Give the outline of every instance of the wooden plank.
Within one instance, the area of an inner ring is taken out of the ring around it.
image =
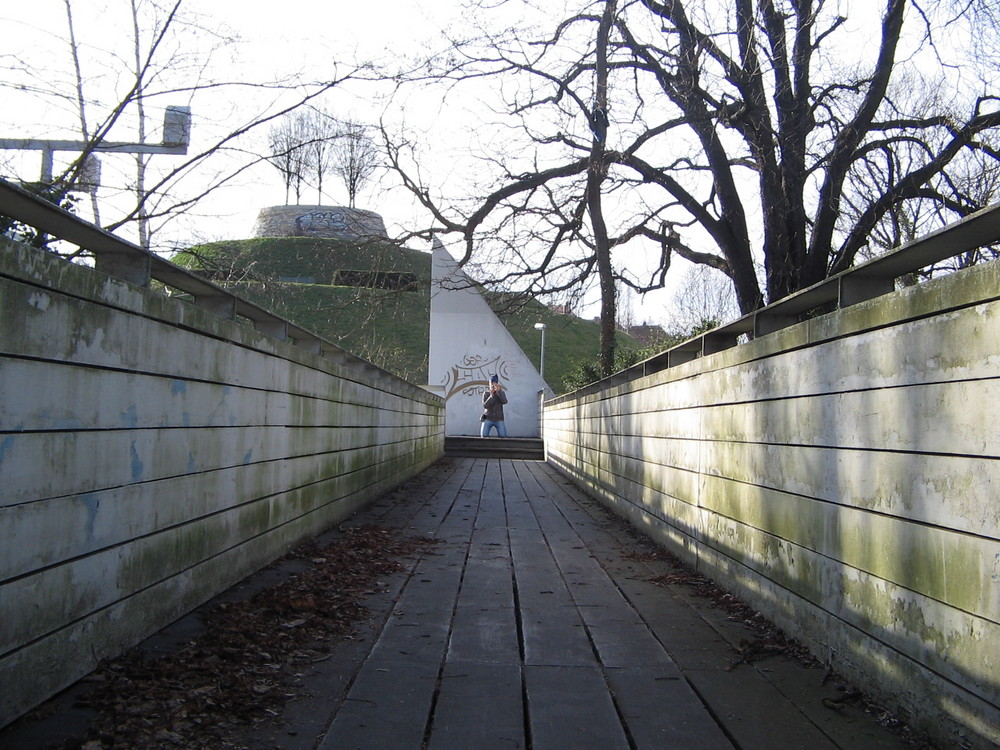
[[[598,664],[581,617],[552,558],[543,537],[538,533],[511,529],[512,558],[514,563],[523,642],[525,663],[536,665],[589,666]]]
[[[712,444],[704,446],[705,459],[716,467],[720,476],[704,479],[702,490],[709,506],[733,501],[725,499],[747,495],[768,506],[794,501],[789,497],[782,499],[781,494],[799,496],[797,513],[803,511],[802,505],[812,501],[855,507],[898,518],[996,538],[1000,536],[1000,515],[978,512],[985,498],[992,498],[1000,481],[1000,461],[975,457],[893,453],[796,446],[731,445],[724,447]],[[886,480],[872,481],[880,477],[892,478],[889,492]],[[748,486],[741,491],[735,484]],[[954,502],[959,494],[962,502]]]
[[[1000,377],[987,379],[814,395],[785,400],[712,405],[699,410],[699,429],[703,438],[724,441],[823,446],[862,449],[997,456],[996,447],[991,441],[993,425],[986,412],[967,410],[967,403],[995,403],[1000,400]],[[656,419],[650,419],[645,430],[651,434],[663,434]]]
[[[444,542],[416,565],[346,699],[335,715],[320,750],[348,748],[420,748],[431,725],[431,713],[437,697],[438,684],[463,575],[467,553],[466,539],[471,536],[478,500],[477,486],[482,486],[484,474],[481,466],[454,472],[442,486],[425,490],[430,496],[410,524],[415,530],[436,536]],[[452,711],[454,696],[449,695],[447,713]]]
[[[479,664],[448,664],[443,672],[427,746],[428,750],[456,750],[460,748],[479,750],[509,750],[526,747],[521,672],[520,664]]]
[[[505,530],[506,524],[506,512],[503,480],[500,472],[503,461],[483,461],[483,481],[479,488],[480,492],[477,517],[475,521],[476,530],[486,529]],[[506,547],[506,538],[502,540]]]
[[[0,632],[0,653],[10,650],[55,631],[69,623],[87,617],[152,586],[160,586],[169,591],[186,587],[193,571],[215,558],[239,549],[256,539],[271,543],[271,557],[256,560],[259,566],[279,555],[304,534],[317,532],[356,510],[369,495],[358,493],[352,496],[349,487],[336,487],[341,477],[325,485],[314,485],[305,489],[302,496],[290,493],[264,498],[165,529],[158,533],[138,537],[10,580],[0,586],[0,602],[31,601],[32,607],[4,606],[5,626]],[[3,550],[5,557],[19,546],[13,545]],[[380,488],[374,484],[369,491],[376,494]],[[310,508],[319,508],[321,512],[309,513]]]
[[[254,465],[253,482],[262,481],[261,473],[281,473],[287,488],[373,467],[384,468],[394,460],[405,460],[414,446],[408,442],[379,442],[373,430],[290,430],[276,426],[270,428],[147,430],[113,430],[77,433],[12,433],[1,440],[5,459],[0,466],[0,486],[4,486],[3,506],[69,495],[93,493],[122,486],[166,480],[182,475],[195,477],[203,472]],[[303,459],[296,467],[306,472],[295,475],[289,473],[298,457]],[[227,494],[235,503],[248,500],[244,493],[234,498],[231,491]]]
[[[831,705],[840,706],[839,710],[832,710],[822,698],[835,701],[844,698],[843,683],[836,680],[825,681],[819,676],[826,671],[821,667],[807,669],[792,659],[779,658],[768,660],[760,665],[762,673],[785,697],[793,701],[802,714],[839,747],[851,750],[903,750],[907,744],[888,723],[872,721],[863,703],[842,702]]]
[[[311,530],[288,526],[266,536],[255,537],[186,571],[183,576],[152,585],[78,619],[43,637],[37,637],[24,647],[6,654],[0,666],[0,691],[5,697],[4,711],[13,716],[23,713],[95,668],[99,660],[115,656],[210,598],[214,593],[236,584],[242,577],[272,560],[295,539]],[[4,603],[2,608],[5,614],[26,608],[12,607]],[[94,638],[94,633],[110,635]]]
[[[679,671],[675,663],[641,620],[623,601],[620,606],[582,606],[581,611],[589,634],[597,651],[601,664],[606,667],[658,667],[663,674],[678,675]]]
[[[629,744],[601,671],[593,667],[545,666],[525,666],[524,672],[532,750],[628,750]]]
[[[376,747],[390,750],[421,747],[429,719],[438,677],[439,665],[425,662],[405,662],[385,663],[368,660],[354,682],[346,699],[337,712],[324,739],[316,750],[371,750]]]
[[[507,527],[512,530],[538,531],[539,527],[538,523],[530,504],[523,494],[510,494],[505,500],[505,507],[507,519]]]
[[[373,657],[386,651],[389,660],[402,658],[442,662],[462,574],[462,552],[440,547],[435,548],[435,554],[421,559],[407,583],[373,651]]]
[[[429,413],[436,409],[434,396],[396,378],[380,378],[378,383],[363,382],[349,369],[337,368],[326,361],[303,353],[310,363],[289,367],[290,347],[251,334],[243,327],[227,321],[214,320],[226,335],[222,338],[182,326],[181,316],[170,317],[170,312],[185,311],[191,307],[161,297],[136,295],[135,316],[119,298],[113,301],[78,299],[50,289],[41,291],[35,286],[0,280],[3,290],[5,325],[0,331],[0,351],[59,363],[68,362],[99,368],[140,372],[185,380],[224,382],[229,386],[291,392],[315,398],[328,398],[394,412],[403,410],[404,402],[414,399],[427,404]]]
[[[447,654],[448,663],[463,663],[516,664],[520,663],[519,643],[517,637],[517,617],[514,608],[495,606],[480,607],[460,605],[456,611]]]
[[[485,530],[477,527],[464,573],[453,623],[447,657],[449,663],[462,662],[520,664],[520,654],[512,570],[505,531],[489,527]]]
[[[615,700],[636,750],[661,750],[665,748],[708,750],[733,750],[734,746],[719,727],[713,715],[684,678],[676,674],[648,668],[608,669],[607,674]]]
[[[715,709],[717,719],[740,750],[773,750],[776,746],[788,750],[841,750],[811,722],[805,719],[794,705],[768,682],[760,678],[756,671],[748,668],[730,671],[720,670],[689,671],[688,677],[704,700]]]
[[[549,468],[539,465],[530,469],[531,478],[536,483],[538,495],[546,498],[552,511],[545,514],[545,530],[552,552],[580,614],[602,665],[606,667],[655,667],[668,674],[679,675],[676,665],[597,560],[593,545],[607,536],[606,521],[603,526],[587,514],[558,486]],[[581,533],[589,535],[585,541]]]

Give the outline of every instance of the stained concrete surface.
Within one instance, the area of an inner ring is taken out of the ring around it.
[[[390,578],[382,591],[366,599],[372,618],[359,637],[336,643],[331,656],[299,674],[281,716],[246,729],[233,745],[255,750],[344,750],[354,748],[389,750],[496,748],[636,750],[674,748],[761,750],[870,750],[907,746],[893,733],[855,705],[828,707],[841,695],[822,669],[808,668],[784,655],[739,665],[736,648],[753,634],[685,586],[660,586],[652,580],[675,569],[653,552],[654,547],[542,462],[485,458],[446,458],[400,490],[386,495],[347,523],[376,524],[440,542],[405,562],[406,572]],[[72,690],[47,718],[0,734],[0,749],[41,747],[85,723],[86,713],[71,708]],[[163,631],[145,646],[155,650],[186,642],[199,627],[197,612]],[[264,571],[222,597],[238,597],[296,571],[293,565]]]

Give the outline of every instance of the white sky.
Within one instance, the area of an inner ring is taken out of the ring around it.
[[[460,0],[368,0],[356,1],[280,0],[267,4],[242,0],[184,0],[183,11],[202,17],[205,27],[239,37],[240,43],[214,51],[217,77],[233,80],[259,80],[296,72],[316,80],[332,74],[331,59],[396,58],[434,45],[443,26],[463,24]],[[158,235],[160,242],[184,245],[207,240],[248,237],[261,207],[285,204],[285,192],[277,169],[262,164],[211,195],[191,214],[173,222]],[[72,94],[72,71],[67,40],[66,0],[0,0],[0,70],[16,57],[64,80],[63,93]],[[83,52],[87,94],[105,106],[118,100],[114,92],[126,78],[108,65],[108,50],[130,55],[128,0],[71,0],[78,43]],[[75,137],[79,127],[74,101],[0,89],[0,137]],[[276,105],[275,95],[243,89],[234,100],[234,92],[198,93],[190,102],[178,97],[160,100],[154,105],[191,104],[194,118],[191,154],[206,146],[247,118]],[[446,112],[439,111],[440,102],[413,97],[392,113],[428,130],[435,161],[428,171],[438,183],[460,177],[459,161],[447,149],[468,150],[468,144],[444,129],[461,114],[452,103]],[[420,210],[403,190],[384,181],[359,195],[358,206],[382,214],[391,234],[411,226]],[[353,89],[335,90],[324,102],[328,112],[371,123],[381,115],[381,105]],[[130,167],[126,158],[103,156],[102,223],[113,213],[114,194],[127,188]],[[667,292],[630,301],[635,322],[666,322]],[[12,167],[22,179],[35,179],[40,159],[38,153],[0,153],[0,171],[9,175]],[[346,204],[346,191],[332,178],[324,188],[323,204]],[[255,153],[265,152],[266,127],[241,146]],[[194,33],[177,51],[188,52],[206,43]],[[686,264],[678,259],[671,272],[672,286],[679,282]],[[178,164],[183,157],[164,155],[153,157],[159,163]],[[314,189],[303,192],[302,203],[317,203]],[[130,133],[114,131],[111,140],[132,140]],[[579,312],[588,317],[598,314],[595,304]],[[88,202],[78,207],[79,213],[90,219]],[[128,62],[122,61],[118,69],[127,70]],[[159,0],[161,5],[172,5],[172,0]]]
[[[283,0],[267,4],[242,0],[183,0],[185,14],[201,17],[203,25],[241,40],[212,53],[217,77],[233,80],[259,80],[296,73],[309,80],[331,75],[331,60],[378,59],[418,53],[439,42],[442,28],[463,23],[460,0],[373,0],[351,1]],[[0,89],[0,138],[79,138],[79,120],[73,95],[65,0],[0,1],[0,68],[10,66],[14,58],[35,66],[45,80],[61,79],[62,99]],[[202,201],[194,213],[173,221],[154,238],[154,247],[250,236],[259,209],[285,203],[285,193],[278,170],[262,164]],[[122,56],[131,55],[128,0],[71,0],[88,98],[99,99],[105,109],[119,99],[114,95],[127,77],[109,69],[110,49]],[[158,100],[154,106],[190,104],[193,112],[192,154],[209,145],[243,119],[273,106],[277,98],[264,92],[242,90],[236,102],[230,93],[196,94],[191,102],[178,95]],[[447,150],[465,148],[458,136],[448,137],[445,129],[456,117],[454,106],[442,113],[438,102],[415,97],[397,105],[393,115],[432,134],[429,145],[437,154],[435,168],[427,171],[440,184],[457,175],[458,159]],[[408,193],[384,179],[359,195],[358,206],[381,213],[391,234],[427,221]],[[102,156],[101,221],[106,224],[114,214],[115,193],[125,191],[133,168],[128,157]],[[323,102],[328,111],[359,121],[374,122],[382,113],[382,105],[352,90],[335,91]],[[38,152],[0,152],[0,173],[35,180],[42,160]],[[659,322],[664,298],[652,304],[632,302],[637,322]],[[332,178],[324,186],[323,204],[346,204],[346,191]],[[242,145],[248,150],[265,151],[266,127]],[[111,132],[111,140],[136,140],[125,124]],[[158,165],[179,165],[185,157],[162,155],[153,157]],[[88,199],[79,203],[76,211],[86,218],[93,218]],[[317,203],[315,189],[304,190],[302,203]],[[91,129],[102,107],[90,104]],[[206,43],[193,34],[188,51]],[[588,317],[598,314],[595,306],[579,311]],[[57,160],[67,162],[75,155],[61,152]],[[172,6],[172,0],[159,0],[160,5]],[[135,240],[124,228],[120,234]],[[127,60],[117,66],[127,71]]]
[[[317,80],[333,75],[332,59],[364,59],[398,55],[400,51],[418,51],[421,40],[434,34],[455,15],[448,0],[370,0],[366,2],[318,2],[314,0],[285,0],[267,4],[238,0],[184,0],[183,11],[203,17],[206,26],[223,31],[227,29],[241,42],[213,52],[216,76],[230,80],[262,80],[290,74]],[[35,0],[15,3],[0,1],[0,66],[8,65],[13,56],[42,68],[56,68],[66,81],[60,90],[71,95],[71,59],[68,52],[65,0]],[[85,56],[90,49],[101,48],[91,59],[107,66],[107,49],[129,55],[128,0],[74,0],[73,11],[78,43],[84,51],[83,66],[88,98],[99,98],[98,89],[109,91],[117,82],[105,69],[98,74]],[[189,103],[182,94],[158,100],[155,106],[190,104],[193,111],[192,153],[253,114],[258,114],[278,101],[292,102],[293,97],[278,98],[263,91],[197,93]],[[79,123],[74,101],[0,90],[7,106],[0,107],[0,137],[18,138],[37,137],[78,138]],[[248,235],[258,208],[286,202],[280,175],[273,167],[263,166],[247,176],[242,187],[218,202],[219,220],[202,222],[193,230],[207,239]],[[332,113],[367,122],[381,114],[377,105],[348,92],[333,92],[324,103]],[[41,159],[37,152],[22,155],[0,152],[0,159],[9,162],[23,179],[34,179]],[[340,186],[331,179],[323,203],[346,203],[346,196],[336,193]],[[264,148],[266,126],[244,144],[245,149]],[[111,190],[114,157],[102,156],[104,178]],[[135,140],[120,127],[110,135],[112,140]],[[89,124],[93,127],[101,107],[92,106]],[[315,190],[303,195],[303,202],[316,202]],[[386,211],[387,223],[406,221]],[[115,101],[114,95],[106,92],[102,105]],[[156,156],[156,160],[179,160],[174,156]],[[383,212],[381,205],[365,206],[360,206]],[[192,38],[192,46],[205,43]]]

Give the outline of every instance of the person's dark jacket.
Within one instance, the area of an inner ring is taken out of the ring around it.
[[[494,393],[486,391],[483,396],[483,401],[485,421],[490,421],[495,422],[504,421],[503,405],[507,403],[507,398],[502,389]]]

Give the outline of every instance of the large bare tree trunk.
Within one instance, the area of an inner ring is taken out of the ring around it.
[[[616,0],[607,0],[597,35],[596,93],[593,112],[591,116],[595,131],[587,177],[587,207],[593,233],[601,299],[601,319],[600,366],[602,374],[606,376],[614,372],[616,339],[617,291],[611,256],[611,245],[603,211],[602,186],[607,174],[605,152],[608,100],[608,45],[610,30],[616,12]]]

